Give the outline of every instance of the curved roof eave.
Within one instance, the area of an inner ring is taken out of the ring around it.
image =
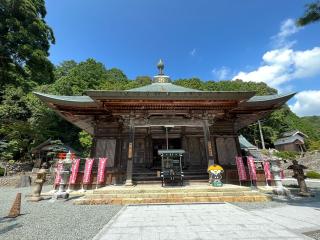
[[[33,92],[33,94],[34,94],[44,102],[48,104],[56,104],[66,106],[96,106],[96,104],[93,99],[88,96],[63,96],[48,94],[37,92]]]
[[[278,94],[272,95],[258,96],[254,96],[250,98],[250,99],[246,101],[241,103],[239,106],[239,108],[246,107],[246,108],[257,107],[261,107],[276,106],[284,104],[286,102],[296,94],[297,93],[289,93],[285,94]]]

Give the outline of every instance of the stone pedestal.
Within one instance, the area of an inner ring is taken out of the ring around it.
[[[131,179],[127,179],[125,183],[125,186],[133,186],[133,183]]]
[[[67,199],[69,198],[69,194],[66,190],[66,187],[69,175],[69,171],[63,170],[60,172],[61,178],[61,179],[58,191],[53,195],[53,199],[57,199],[61,198],[63,199]]]

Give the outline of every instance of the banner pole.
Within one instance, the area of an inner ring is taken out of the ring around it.
[[[96,191],[98,188],[98,183],[99,169],[100,161],[99,159],[97,172],[96,183]]]

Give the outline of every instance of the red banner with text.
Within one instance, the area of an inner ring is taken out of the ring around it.
[[[248,169],[249,167],[250,179],[253,180],[257,180],[256,167],[254,162],[254,158],[252,156],[248,156],[247,159]]]
[[[92,168],[94,161],[94,159],[88,158],[86,160],[84,174],[83,179],[83,183],[85,184],[89,184],[91,179],[91,174]]]
[[[268,161],[264,161],[263,166],[266,180],[272,180],[272,175],[270,169],[270,162]]]
[[[244,181],[247,180],[247,176],[244,165],[242,157],[236,157],[236,162],[239,178],[240,181]]]
[[[105,178],[105,170],[107,162],[107,158],[99,158],[99,163],[97,175],[97,183],[99,184],[104,182]]]
[[[57,163],[56,174],[54,184],[55,185],[59,185],[61,180],[61,176],[60,173],[63,168],[63,163],[59,163],[59,162]]]
[[[69,184],[75,184],[78,173],[80,163],[80,159],[77,159],[73,160],[71,171],[71,174],[69,180]]]

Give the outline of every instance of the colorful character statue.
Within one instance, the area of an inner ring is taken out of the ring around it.
[[[224,172],[223,168],[219,165],[215,164],[214,165],[210,165],[207,170],[210,176],[210,177],[209,181],[212,186],[217,187],[222,187],[223,185],[223,183],[221,181],[223,172]]]

